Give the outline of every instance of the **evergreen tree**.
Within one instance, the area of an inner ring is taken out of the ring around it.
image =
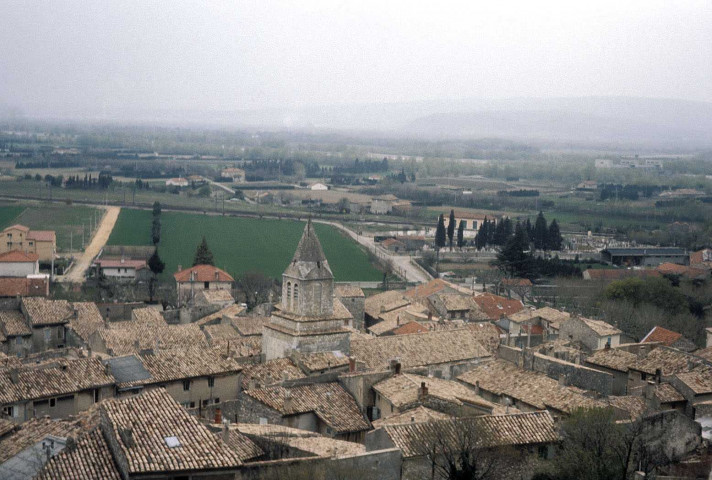
[[[454,210],[451,209],[449,220],[447,228],[447,235],[449,243],[450,250],[452,252],[455,229],[455,221]]]
[[[493,219],[489,221],[486,229],[487,233],[487,242],[486,240],[487,245],[494,245],[494,238],[496,226],[496,221]]]
[[[561,250],[562,243],[563,241],[557,221],[554,219],[549,226],[547,242],[548,240],[548,249],[551,250],[557,251]]]
[[[533,239],[534,247],[539,250],[543,250],[547,248],[547,244],[548,230],[546,220],[542,212],[540,211],[536,219],[533,231]]]
[[[435,238],[435,245],[437,250],[438,250],[446,245],[446,229],[444,223],[444,218],[443,214],[440,214],[436,231]]]
[[[524,224],[525,230],[530,243],[533,241],[533,230],[532,225],[529,218],[527,217],[526,221]]]
[[[498,255],[496,264],[506,273],[512,277],[526,277],[532,274],[532,257],[524,251],[524,246],[528,244],[525,230],[519,222],[515,227],[515,232]]]
[[[148,260],[147,264],[152,273],[152,275],[149,281],[149,292],[150,302],[152,302],[155,294],[157,280],[157,276],[163,272],[165,268],[165,264],[160,258],[157,249]]]
[[[487,241],[487,229],[488,221],[486,216],[483,221],[480,225],[477,233],[475,239],[475,247],[479,250],[486,247]]]
[[[462,219],[459,223],[458,227],[457,236],[457,245],[461,250],[464,245],[464,229],[465,225],[463,220]]]
[[[197,248],[193,262],[193,266],[200,265],[214,265],[213,255],[208,246],[204,235],[200,244]]]
[[[161,210],[161,206],[160,202],[156,201],[155,201],[153,205],[153,209],[152,212],[154,217],[159,216],[160,216],[162,212]],[[139,182],[141,181],[139,180],[138,180]]]
[[[161,234],[161,222],[160,217],[155,217],[153,218],[152,227],[152,241],[154,245],[156,245],[160,242]]]

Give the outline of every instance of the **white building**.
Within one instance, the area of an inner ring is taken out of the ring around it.
[[[148,267],[145,260],[115,259],[100,259],[95,262],[99,273],[108,278],[116,280],[127,281],[133,281],[142,279],[142,272],[147,274]]]
[[[324,191],[329,190],[329,188],[326,184],[318,182],[314,183],[309,186],[310,190],[315,191]]]
[[[166,181],[166,186],[167,186],[187,187],[189,185],[189,181],[187,179],[180,177],[176,178],[172,178]]]
[[[25,277],[39,273],[39,256],[34,253],[26,253],[16,250],[0,254],[0,277]]]

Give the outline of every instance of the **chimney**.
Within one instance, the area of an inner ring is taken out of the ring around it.
[[[655,370],[655,374],[657,383],[660,383],[662,378],[662,370],[659,368]],[[689,362],[688,365],[689,367]],[[691,370],[691,367],[690,368]]]
[[[425,382],[423,381],[421,384],[419,391],[419,395],[418,396],[420,401],[423,398],[428,395],[428,387],[427,387]]]
[[[229,426],[227,422],[225,423],[223,423],[222,434],[222,439],[224,442],[228,442],[229,440]]]
[[[108,376],[112,374],[111,366],[108,362],[104,364],[105,374]]]
[[[565,387],[566,385],[566,377],[564,374],[560,374],[558,380],[558,385],[561,387]]]
[[[604,350],[610,350],[611,347],[610,342],[606,342],[605,347],[604,345]]]
[[[248,390],[252,390],[256,388],[256,382],[254,378],[250,378],[248,382]]]
[[[411,423],[415,423],[415,416],[411,415]]]
[[[294,403],[292,396],[290,391],[287,391],[287,392],[284,399],[283,406],[283,410],[285,414],[289,413],[292,410]]]
[[[92,349],[89,345],[87,348],[87,357],[92,357]]]
[[[478,379],[475,383],[475,394],[478,395],[480,394],[480,386],[479,381]]]
[[[221,424],[222,422],[222,416],[220,407],[215,409],[214,419],[214,423],[217,424]]]
[[[398,315],[397,318],[397,326],[400,326],[400,315]]]
[[[10,378],[12,383],[15,384],[19,383],[19,373],[17,368],[14,368],[10,369]]]
[[[214,273],[215,277],[216,282],[218,279],[219,281],[219,271],[216,269]]]
[[[137,353],[140,349],[140,342],[137,338],[134,342],[134,349]]]
[[[349,372],[352,373],[356,371],[356,361],[354,357],[349,357]]]
[[[393,366],[394,373],[397,375],[401,374],[401,370],[402,366],[400,362],[398,361],[396,361]]]
[[[432,311],[429,311],[428,314],[428,321],[432,321],[433,317],[433,315]]]
[[[380,313],[385,313],[386,310],[384,305],[381,305],[380,309]]]
[[[177,271],[180,272],[182,271],[182,265],[179,264],[177,267]]]

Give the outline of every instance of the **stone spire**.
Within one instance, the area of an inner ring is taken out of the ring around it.
[[[284,273],[289,276],[302,279],[333,279],[333,275],[318,238],[310,218],[306,225],[292,260]]]

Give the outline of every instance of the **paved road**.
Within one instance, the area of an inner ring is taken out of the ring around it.
[[[394,253],[384,249],[377,245],[372,237],[360,235],[341,224],[337,222],[317,220],[312,220],[316,222],[328,224],[340,229],[345,232],[352,238],[360,244],[364,246],[378,257],[390,261],[396,273],[408,282],[429,282],[432,278],[427,272],[418,266],[413,264],[409,256],[395,255]]]
[[[94,259],[105,245],[112,231],[120,212],[121,208],[113,206],[99,208],[107,209],[102,218],[101,222],[89,244],[82,254],[75,262],[69,272],[65,275],[56,277],[57,282],[80,283],[84,282],[86,272]]]
[[[202,177],[204,180],[218,188],[219,188],[233,195],[235,194],[235,190],[228,187],[205,177]]]

